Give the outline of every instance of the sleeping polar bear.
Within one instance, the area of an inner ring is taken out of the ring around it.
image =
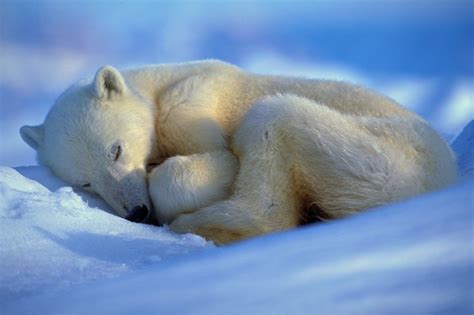
[[[268,232],[282,230],[315,221],[336,218],[449,185],[455,181],[456,171],[453,154],[444,141],[419,117],[385,97],[363,88],[342,82],[250,74],[230,64],[218,61],[201,61],[190,63],[148,66],[120,72],[109,65],[101,68],[93,78],[76,83],[60,96],[41,126],[23,126],[20,131],[24,141],[37,150],[38,161],[49,167],[61,178],[101,195],[120,216],[139,222],[146,220],[150,213],[161,223],[167,223],[175,232],[193,232],[219,243],[225,243]],[[148,175],[147,166],[156,166]]]

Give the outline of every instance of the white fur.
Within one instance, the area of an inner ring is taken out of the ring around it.
[[[162,222],[171,222],[171,228],[178,232],[195,232],[220,243],[227,242],[271,231],[287,229],[302,223],[306,208],[315,206],[325,215],[335,218],[448,185],[456,179],[456,169],[452,152],[439,136],[420,118],[389,99],[366,89],[342,82],[258,75],[247,73],[234,66],[216,60],[180,64],[149,66],[120,72],[109,66],[100,69],[93,80],[82,81],[63,94],[52,109],[43,125],[36,127],[23,126],[21,133],[24,140],[38,151],[39,161],[51,167],[57,175],[73,183],[93,182],[92,190],[100,194],[124,217],[131,206],[150,204],[144,174],[147,163],[162,163],[149,174],[149,192],[154,205],[155,217]],[[119,162],[113,162],[109,154],[114,146],[121,145],[125,151]]]
[[[156,215],[160,223],[169,223],[175,219],[179,214],[187,213],[195,211],[202,207],[211,205],[213,202],[225,199],[230,194],[230,188],[238,168],[238,162],[236,158],[227,151],[223,150],[200,154],[195,154],[187,156],[176,156],[168,159],[159,167],[154,168],[149,177],[149,188],[153,203],[155,205]]]

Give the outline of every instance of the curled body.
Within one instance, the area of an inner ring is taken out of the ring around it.
[[[22,138],[37,150],[39,162],[50,167],[59,177],[99,194],[122,216],[142,220],[151,215],[177,232],[197,233],[220,244],[234,241],[269,232],[283,230],[320,220],[336,218],[449,185],[457,179],[454,157],[449,147],[427,123],[392,100],[367,89],[343,82],[251,74],[227,63],[211,60],[190,63],[148,66],[122,71],[109,66],[102,67],[92,79],[84,80],[74,85],[59,98],[42,125],[21,127]],[[145,172],[150,164],[155,166],[150,173]]]

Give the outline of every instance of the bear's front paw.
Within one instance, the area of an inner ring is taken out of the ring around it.
[[[184,164],[186,157],[171,157],[160,165],[154,168],[148,176],[149,188],[149,193],[155,209],[155,215],[159,222],[164,223],[168,223],[172,221],[181,213],[189,211],[193,208],[192,199],[189,190],[190,183],[188,181],[190,170],[186,169]]]
[[[169,158],[162,164],[154,169],[149,175],[149,193],[155,208],[155,214],[158,220],[163,223],[168,223],[174,220],[178,215],[193,212],[201,208],[208,206],[217,201],[225,199],[228,195],[236,172],[238,168],[238,163],[235,157],[230,153],[226,151],[216,151],[208,153],[196,154],[188,156],[176,156]]]
[[[192,224],[192,215],[190,214],[182,214],[177,217],[177,218],[173,220],[169,227],[173,232],[180,233],[194,233],[194,228]]]
[[[170,228],[173,232],[180,233],[191,233],[196,234],[208,240],[213,241],[217,245],[221,245],[240,240],[252,234],[237,228],[232,229],[212,220],[203,219],[203,217],[198,211],[197,213],[187,214],[183,214],[178,217],[171,223]]]

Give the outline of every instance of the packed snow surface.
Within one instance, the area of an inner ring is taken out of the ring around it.
[[[75,284],[102,278],[111,278],[133,270],[137,270],[173,256],[186,254],[213,245],[198,236],[173,234],[164,228],[132,223],[90,205],[102,204],[100,200],[84,193],[81,195],[89,200],[89,204],[70,187],[53,177],[47,169],[40,167],[19,168],[20,172],[31,177],[38,177],[53,189],[49,189],[37,182],[21,175],[18,171],[7,167],[0,167],[0,264],[0,298],[2,303],[41,292],[61,290]]]
[[[472,149],[473,127],[472,122],[452,144],[459,158],[461,181],[457,185],[396,204],[375,209],[340,220],[260,237],[233,245],[219,248],[195,235],[177,235],[162,227],[132,223],[113,215],[101,199],[67,185],[42,167],[0,168],[0,314],[472,314],[473,278],[473,164]]]

